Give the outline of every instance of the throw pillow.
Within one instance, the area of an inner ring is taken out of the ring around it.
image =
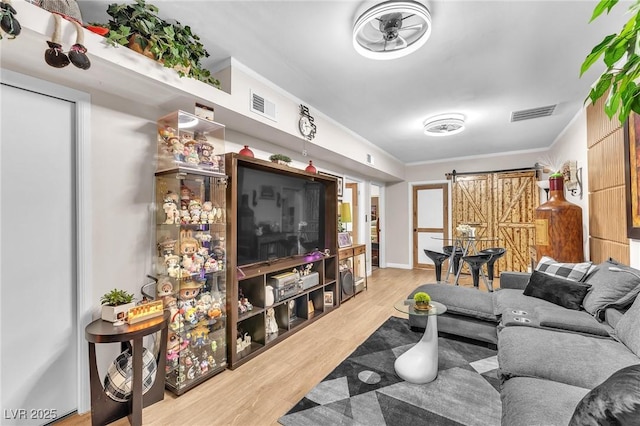
[[[637,298],[633,304],[624,314],[615,326],[614,333],[614,337],[632,351],[635,355],[640,356],[640,333],[639,329],[640,321],[640,298]]]
[[[589,289],[587,284],[578,282],[547,274],[537,271],[533,271],[523,294],[529,296],[540,298],[569,309],[579,310],[583,300]]]
[[[640,270],[634,269],[611,259],[599,265],[597,270],[589,276],[586,282],[592,286],[591,290],[583,301],[584,309],[593,315],[599,320],[603,320],[605,309],[609,307],[620,308],[624,308],[630,305],[634,300],[640,291]]]
[[[568,426],[629,425],[637,425],[640,418],[640,364],[626,367],[612,374],[609,378],[589,392],[577,405]]]
[[[592,265],[592,262],[572,263],[565,263],[557,262],[552,258],[547,256],[543,256],[536,267],[536,270],[550,275],[562,277],[574,281],[581,281],[588,273]]]

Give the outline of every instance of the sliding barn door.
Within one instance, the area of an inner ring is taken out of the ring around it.
[[[477,238],[498,238],[493,242],[478,242],[479,248],[506,247],[507,253],[496,263],[495,272],[497,277],[501,271],[526,271],[529,264],[529,247],[534,243],[534,212],[539,203],[539,192],[536,182],[535,170],[524,172],[510,172],[457,176],[452,188],[452,225],[453,231],[459,224],[468,224],[475,228]]]

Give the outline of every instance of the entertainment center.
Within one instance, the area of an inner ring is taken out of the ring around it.
[[[228,178],[227,200],[229,219],[227,223],[227,255],[228,274],[227,297],[227,339],[229,343],[227,360],[229,368],[234,369],[331,311],[340,304],[340,288],[338,280],[337,207],[337,183],[335,178],[307,172],[290,167],[229,152],[225,157],[226,174]]]

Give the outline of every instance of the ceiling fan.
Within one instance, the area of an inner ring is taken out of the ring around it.
[[[410,1],[389,1],[373,7],[364,12],[357,20],[353,32],[353,39],[354,49],[364,56],[375,59],[391,59],[403,56],[413,52],[425,43],[431,32],[431,17],[427,8],[418,2]]]

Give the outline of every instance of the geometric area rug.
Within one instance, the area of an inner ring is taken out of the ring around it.
[[[286,426],[337,425],[501,425],[501,404],[497,374],[497,351],[453,336],[438,337],[439,357],[438,377],[428,384],[412,384],[404,381],[395,374],[394,360],[420,340],[423,333],[411,331],[407,319],[390,317],[362,344],[317,385],[287,413],[279,419],[279,423]]]

